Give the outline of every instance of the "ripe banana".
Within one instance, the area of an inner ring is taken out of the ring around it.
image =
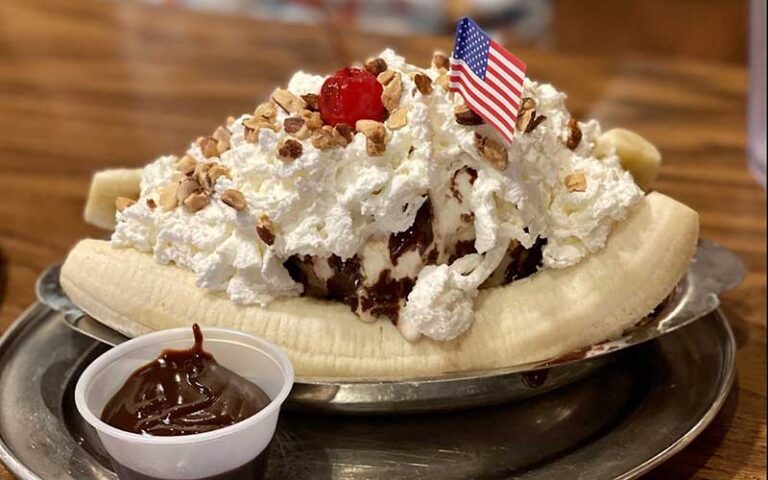
[[[113,229],[115,225],[116,201],[118,197],[133,199],[139,198],[142,169],[112,169],[96,172],[92,178],[89,192],[84,212],[84,220],[91,224],[104,229]]]
[[[694,253],[698,237],[698,214],[686,206],[658,193],[651,193],[614,229],[605,248],[572,267],[558,270],[543,270],[530,277],[505,286],[481,291],[475,303],[476,320],[468,332],[450,343],[424,339],[415,343],[407,342],[390,322],[363,323],[343,304],[304,297],[280,299],[265,307],[235,305],[227,297],[195,287],[192,273],[173,266],[156,264],[149,254],[130,249],[116,249],[106,241],[82,240],[71,252],[61,271],[61,284],[74,303],[100,321],[130,336],[193,323],[241,329],[268,339],[282,346],[291,358],[298,376],[322,378],[405,378],[502,367],[549,359],[615,336],[648,313],[665,298],[683,276]]]
[[[594,152],[595,157],[602,158],[614,151],[619,158],[622,167],[631,173],[636,184],[644,191],[648,192],[659,173],[661,162],[661,154],[655,146],[640,135],[625,129],[617,128],[603,133],[597,140]]]

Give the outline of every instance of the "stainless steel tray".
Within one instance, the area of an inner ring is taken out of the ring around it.
[[[298,378],[287,404],[288,408],[312,411],[351,413],[409,413],[426,411],[447,410],[496,404],[512,400],[519,400],[551,391],[582,379],[611,362],[613,358],[609,354],[674,331],[715,310],[719,304],[717,295],[738,285],[745,274],[744,266],[733,253],[709,241],[701,241],[689,271],[664,304],[649,318],[640,320],[637,325],[618,338],[542,362],[492,370],[447,374],[443,376],[381,381],[369,380]],[[71,303],[58,284],[58,267],[54,266],[40,277],[37,287],[38,297],[49,306],[62,312],[67,325],[82,333],[112,345],[127,340],[123,335],[101,324],[81,311]]]
[[[615,360],[585,379],[537,398],[491,407],[456,412],[391,416],[352,416],[283,412],[271,452],[267,479],[375,480],[416,479],[477,479],[558,480],[578,478],[597,480],[636,478],[680,450],[705,428],[724,402],[733,380],[735,343],[727,322],[718,311],[683,329],[609,356]],[[67,328],[58,313],[38,304],[30,308],[0,339],[0,460],[21,480],[112,480],[116,478],[93,431],[81,419],[73,406],[72,389],[82,369],[108,347]]]

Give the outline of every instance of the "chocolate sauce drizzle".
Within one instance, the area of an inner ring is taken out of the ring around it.
[[[515,242],[508,252],[510,261],[505,271],[504,280],[504,285],[520,279],[525,278],[537,272],[542,264],[542,259],[543,255],[542,250],[546,244],[546,240],[539,237],[530,249],[526,249],[519,243]]]
[[[453,263],[457,259],[469,254],[477,253],[475,246],[475,239],[471,239],[467,240],[463,240],[457,241],[455,246],[454,251],[450,256],[447,263],[449,264]]]
[[[397,265],[399,257],[409,250],[416,249],[423,256],[434,238],[433,227],[432,229],[433,213],[431,202],[428,197],[419,209],[412,225],[404,231],[391,234],[388,241],[388,246],[391,260],[393,265]]]
[[[333,274],[325,283],[315,274],[313,257],[293,255],[284,264],[292,278],[304,286],[303,295],[344,302],[354,311],[366,312],[377,317],[387,317],[396,325],[403,299],[407,298],[414,286],[415,278],[393,278],[391,270],[387,269],[381,272],[372,285],[366,286],[360,259],[357,255],[345,260],[336,255],[329,257],[328,262]],[[388,241],[389,256],[393,265],[397,265],[400,257],[409,251],[417,251],[424,265],[436,264],[440,253],[436,247],[429,248],[434,240],[433,223],[434,215],[432,203],[428,197],[417,212],[413,223],[406,231],[390,234]],[[526,249],[516,241],[512,243],[508,251],[508,259],[499,267],[504,269],[502,285],[530,276],[540,268],[542,260],[542,248],[546,243],[546,239],[538,239],[530,249]],[[448,259],[449,264],[459,258],[476,252],[474,238],[456,242]],[[477,172],[469,167],[455,173],[451,188],[457,191],[456,176],[462,172],[468,173],[470,185],[477,179]]]
[[[326,282],[327,294],[329,298],[339,300],[347,304],[354,312],[358,306],[358,288],[362,285],[362,280],[360,260],[357,255],[349,259],[345,260],[336,255],[332,255],[328,261],[334,273],[332,277]]]
[[[317,298],[328,298],[327,291],[321,288],[322,282],[314,270],[314,259],[309,255],[293,255],[286,260],[283,265],[288,270],[289,274],[293,280],[303,285],[304,289],[302,295]]]
[[[463,202],[463,197],[460,190],[458,186],[457,177],[463,172],[467,173],[469,177],[469,182],[472,186],[477,178],[478,174],[476,170],[470,167],[464,167],[464,168],[457,170],[452,177],[450,185],[450,190],[455,199],[459,202]]]
[[[412,278],[406,277],[399,279],[393,279],[388,269],[381,272],[376,282],[372,286],[364,288],[364,293],[360,299],[360,305],[363,311],[368,311],[374,316],[386,316],[396,325],[399,317],[400,300],[406,298],[413,288],[415,282]]]

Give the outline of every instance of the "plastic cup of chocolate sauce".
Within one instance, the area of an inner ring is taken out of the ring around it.
[[[160,331],[135,338],[108,351],[95,360],[82,374],[75,388],[75,400],[78,411],[96,431],[121,480],[248,480],[260,478],[264,475],[269,446],[273,436],[281,407],[293,386],[294,372],[288,357],[279,347],[264,340],[235,330],[216,328],[202,328],[204,339],[204,350],[212,355],[218,364],[260,387],[271,400],[263,409],[239,422],[216,430],[180,436],[152,436],[128,432],[114,427],[101,420],[102,412],[109,401],[135,371],[158,357],[162,351],[169,349],[187,350],[194,342],[192,328],[185,327]]]

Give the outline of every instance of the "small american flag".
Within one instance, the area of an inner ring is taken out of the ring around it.
[[[461,94],[468,106],[484,120],[493,126],[511,143],[520,104],[526,65],[483,32],[475,22],[465,17],[458,22],[454,49],[451,60],[450,90]]]

